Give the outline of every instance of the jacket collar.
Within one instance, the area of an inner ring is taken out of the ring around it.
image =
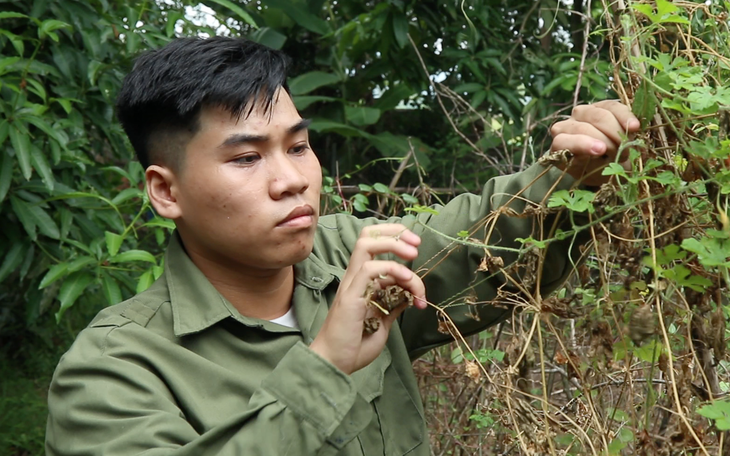
[[[215,288],[187,255],[177,232],[172,235],[165,257],[165,267],[164,276],[168,287],[173,315],[173,326],[174,334],[179,337],[200,332],[229,317],[251,327],[271,329],[266,321],[241,315]],[[295,297],[309,295],[313,292],[318,294],[336,279],[341,279],[344,270],[328,265],[311,253],[308,258],[295,265]],[[307,316],[297,306],[296,310],[298,320],[310,320]],[[303,290],[296,290],[301,286],[310,289],[308,293],[303,294]]]

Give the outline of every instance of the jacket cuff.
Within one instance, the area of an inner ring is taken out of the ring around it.
[[[372,419],[370,405],[359,396],[354,382],[351,378],[314,352],[302,342],[298,342],[282,359],[277,366],[262,383],[262,388],[271,394],[285,405],[300,418],[309,422],[314,426],[335,446],[342,446],[356,436]],[[344,417],[348,415],[347,426],[342,424]]]

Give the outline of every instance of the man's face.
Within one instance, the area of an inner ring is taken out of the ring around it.
[[[180,217],[175,220],[188,253],[193,257],[202,257],[224,267],[268,270],[289,266],[305,259],[311,251],[318,217],[321,182],[321,167],[308,142],[307,122],[300,117],[289,95],[279,89],[270,112],[266,113],[257,106],[248,117],[237,120],[226,110],[211,107],[203,108],[199,117],[200,128],[188,144],[184,161],[176,176],[177,187],[174,196],[179,208]]]

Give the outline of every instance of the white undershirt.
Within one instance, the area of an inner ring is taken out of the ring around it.
[[[293,307],[292,305],[287,312],[282,316],[275,319],[269,320],[274,323],[291,328],[299,329],[299,327],[294,314]]]

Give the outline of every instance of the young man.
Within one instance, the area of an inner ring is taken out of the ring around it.
[[[574,181],[555,168],[547,172],[537,164],[524,172],[488,181],[482,196],[462,195],[438,210],[438,215],[422,214],[384,222],[341,215],[319,217],[320,165],[308,142],[307,124],[294,107],[286,85],[286,58],[278,52],[238,38],[180,39],[140,58],[124,82],[118,101],[118,115],[146,171],[148,197],[159,214],[175,221],[177,228],[166,254],[164,274],[150,289],[123,303],[104,309],[84,331],[58,365],[49,393],[48,455],[429,455],[428,437],[411,360],[451,338],[439,332],[436,312],[424,300],[445,305],[475,294],[480,302],[494,300],[504,278],[477,271],[484,249],[453,246],[447,237],[465,229],[474,231],[485,216],[518,193],[511,207],[520,212],[528,201],[542,201],[551,190],[569,188]],[[567,173],[579,179],[586,169],[598,169],[617,153],[621,133],[639,126],[627,108],[613,101],[576,109],[571,119],[555,125],[552,150],[570,149],[578,158]],[[393,310],[373,333],[364,332],[364,322],[376,313],[365,300],[370,290],[397,283],[415,296],[415,306]],[[510,309],[486,305],[475,307],[480,319],[468,317],[464,306],[449,306],[448,312],[463,334],[474,333],[509,316]],[[570,271],[569,240],[552,244],[540,283],[543,295],[558,287]],[[534,220],[500,216],[489,240],[504,247],[519,247],[513,239],[533,234]],[[495,250],[509,265],[516,255]],[[590,184],[600,184],[600,173],[594,173]]]

